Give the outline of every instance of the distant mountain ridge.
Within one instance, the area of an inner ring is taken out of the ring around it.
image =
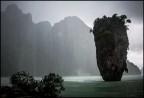
[[[50,72],[54,72],[64,76],[67,75],[99,75],[99,70],[98,70],[95,58],[95,47],[93,35],[89,33],[90,28],[79,18],[75,16],[66,17],[65,19],[60,21],[60,22],[54,24],[54,26],[50,26],[52,25],[47,21],[40,22],[36,24],[32,22],[32,18],[31,14],[23,14],[21,10],[17,8],[17,6],[13,4],[8,6],[5,12],[1,12],[1,76],[9,76],[13,73],[19,71],[25,70],[30,73],[36,76],[44,76],[42,75],[47,74]],[[139,69],[135,67],[132,67],[137,70],[133,71],[129,71],[129,74],[139,74]],[[128,66],[132,66],[134,65],[129,62],[128,61]]]
[[[140,75],[141,73],[140,69],[134,64],[128,60],[127,59],[127,63],[128,73],[125,72],[124,75]]]
[[[142,67],[141,69],[141,73],[143,76],[143,71],[144,67]]]

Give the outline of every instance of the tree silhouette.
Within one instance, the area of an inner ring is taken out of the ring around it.
[[[62,77],[57,74],[53,73],[48,74],[50,75],[45,75],[42,79],[42,80],[38,81],[40,80],[35,80],[32,75],[26,74],[23,70],[22,72],[18,72],[13,74],[12,75],[10,78],[10,83],[12,84],[12,88],[9,88],[10,91],[11,89],[9,96],[13,95],[14,96],[17,98],[18,97],[27,96],[31,96],[33,98],[54,97],[60,97],[61,91],[63,91],[66,89],[63,86],[64,79],[63,81]]]

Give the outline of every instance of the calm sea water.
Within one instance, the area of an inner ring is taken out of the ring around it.
[[[143,76],[141,75],[124,75],[121,81],[111,82],[104,82],[101,76],[71,76],[63,77],[64,81],[64,86],[66,90],[61,93],[61,96],[68,97],[143,97]],[[9,79],[8,77],[2,77],[1,80],[1,85],[4,86],[10,86]],[[37,80],[43,79],[40,77],[35,77],[36,81]]]
[[[103,82],[104,81],[101,76],[64,76],[63,78],[65,82],[97,82],[95,81]],[[132,80],[130,81],[137,80],[141,79],[142,81],[143,77],[142,75],[125,75],[123,76],[121,81],[128,81]],[[1,77],[1,85],[4,86],[9,86],[12,85],[8,82],[10,82],[9,79],[11,77]],[[36,80],[40,80],[43,78],[41,77],[35,77]]]

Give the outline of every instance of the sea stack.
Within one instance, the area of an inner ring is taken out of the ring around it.
[[[127,33],[127,31],[128,29],[126,24],[131,22],[127,17],[126,15],[117,16],[117,14],[115,14],[111,17],[108,17],[104,16],[101,18],[97,18],[94,22],[93,30],[90,30],[91,33],[92,31],[94,35],[94,39],[96,47],[96,54],[97,64],[101,75],[103,79],[103,80],[108,81],[121,81],[122,75],[124,71],[128,72],[126,61],[127,59],[127,51],[129,44]]]

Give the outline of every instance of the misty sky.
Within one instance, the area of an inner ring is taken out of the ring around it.
[[[143,1],[1,1],[1,10],[4,11],[7,5],[12,4],[17,4],[18,8],[22,10],[24,14],[25,13],[30,13],[32,14],[32,18],[34,23],[37,23],[41,21],[49,21],[53,26],[54,24],[54,23],[58,22],[68,16],[76,16],[78,17],[85,22],[88,26],[92,28],[93,26],[93,22],[96,18],[101,17],[104,15],[108,16],[112,16],[115,12],[116,13],[119,15],[125,14],[132,22],[131,24],[128,24],[129,26],[128,34],[130,46],[129,45],[128,56],[128,60],[132,62],[138,66],[140,68],[142,68],[143,64]]]

